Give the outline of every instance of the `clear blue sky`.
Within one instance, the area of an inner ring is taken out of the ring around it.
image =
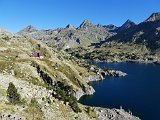
[[[136,23],[142,22],[144,20],[152,13],[155,12],[160,12],[160,1],[158,0],[0,0],[0,28],[4,28],[12,32],[16,32],[25,27],[31,24],[37,28],[40,29],[44,28],[45,29],[49,29],[49,28],[53,29],[59,27],[64,27],[69,23],[70,23],[77,27],[80,23],[81,24],[84,19],[88,19],[89,20],[94,24],[98,24],[98,23],[106,25],[111,23],[116,25],[119,26],[124,23],[127,19],[130,19]]]

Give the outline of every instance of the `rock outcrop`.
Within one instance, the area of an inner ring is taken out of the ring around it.
[[[101,80],[101,76],[99,75],[94,75],[96,76],[91,75],[91,76],[83,78],[85,82],[86,81],[88,84],[90,82],[97,81]]]
[[[123,77],[127,75],[127,73],[117,70],[109,70],[105,71],[106,76],[120,77]]]
[[[88,88],[83,89],[81,88],[77,91],[76,92],[75,96],[77,99],[78,101],[82,96],[87,95],[93,95],[95,91],[93,87],[91,86]]]
[[[90,76],[89,78],[85,78],[85,80],[90,82],[91,81],[96,81],[101,78],[102,79],[104,78],[102,77],[108,76],[119,77],[123,77],[127,75],[127,73],[117,70],[108,69],[104,69],[91,67],[90,70],[97,73],[97,76]]]
[[[109,109],[105,108],[95,107],[95,110],[97,114],[99,119],[102,120],[140,120],[140,118],[133,116],[131,112],[129,113],[122,109],[123,108],[119,109]]]

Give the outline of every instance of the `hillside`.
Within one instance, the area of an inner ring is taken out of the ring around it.
[[[44,44],[33,39],[20,36],[10,33],[9,35],[5,33],[0,33],[0,49],[1,53],[0,58],[0,88],[1,92],[0,99],[1,102],[0,107],[0,114],[3,119],[11,118],[15,117],[15,119],[29,119],[29,120],[33,119],[33,114],[35,115],[35,119],[48,119],[46,120],[53,119],[74,119],[74,117],[78,117],[80,119],[89,119],[89,117],[84,110],[86,106],[78,105],[82,111],[80,114],[76,114],[69,105],[65,105],[62,101],[57,99],[56,97],[52,97],[52,88],[49,88],[53,85],[58,85],[58,81],[65,86],[72,86],[72,90],[74,90],[77,98],[83,94],[87,94],[87,90],[91,92],[92,88],[82,79],[90,75],[95,75],[91,72],[87,72],[88,70],[78,65],[78,61],[73,58],[65,53],[56,51],[56,49],[50,48]],[[13,105],[8,103],[6,90],[8,86],[11,81],[15,85],[23,100],[22,105]],[[29,56],[34,52],[39,52],[45,55],[43,59],[31,57]],[[38,103],[36,107],[30,106],[31,99],[35,98]]]

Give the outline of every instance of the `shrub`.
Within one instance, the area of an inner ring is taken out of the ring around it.
[[[74,112],[79,113],[77,112],[81,112],[81,110],[78,106],[77,99],[74,97],[69,97],[68,102],[69,100],[69,104]]]
[[[14,84],[11,82],[10,81],[7,91],[7,96],[9,100],[10,103],[12,104],[16,104],[21,102],[21,97],[19,93],[18,93],[16,88]]]
[[[87,112],[89,115],[91,111],[91,107],[87,107]]]

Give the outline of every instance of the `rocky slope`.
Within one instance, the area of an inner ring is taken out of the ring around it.
[[[79,66],[77,62],[68,55],[68,56],[62,52],[59,52],[52,48],[47,47],[46,45],[33,39],[20,36],[13,34],[8,35],[4,33],[0,33],[0,52],[1,50],[0,57],[0,86],[1,92],[0,99],[1,103],[0,107],[1,119],[32,119],[31,115],[33,111],[31,109],[29,105],[32,98],[35,98],[38,103],[38,107],[35,111],[36,113],[35,118],[38,119],[50,120],[51,119],[76,119],[74,118],[83,119],[90,119],[90,116],[83,110],[86,106],[79,105],[82,111],[82,112],[78,114],[73,111],[70,106],[63,103],[64,102],[57,99],[57,98],[52,96],[52,89],[48,89],[49,85],[55,84],[59,81],[68,86],[72,86],[77,95],[80,90],[84,93],[80,95],[89,94],[94,93],[89,89],[94,89],[86,83],[82,78],[95,73],[87,72],[88,70],[84,68]],[[10,82],[12,82],[16,87],[22,98],[25,102],[21,105],[15,105],[9,104],[9,102],[6,95],[6,91]],[[43,59],[31,57],[29,56],[34,52],[38,52],[43,53],[44,57]],[[48,104],[48,100],[50,101]]]

